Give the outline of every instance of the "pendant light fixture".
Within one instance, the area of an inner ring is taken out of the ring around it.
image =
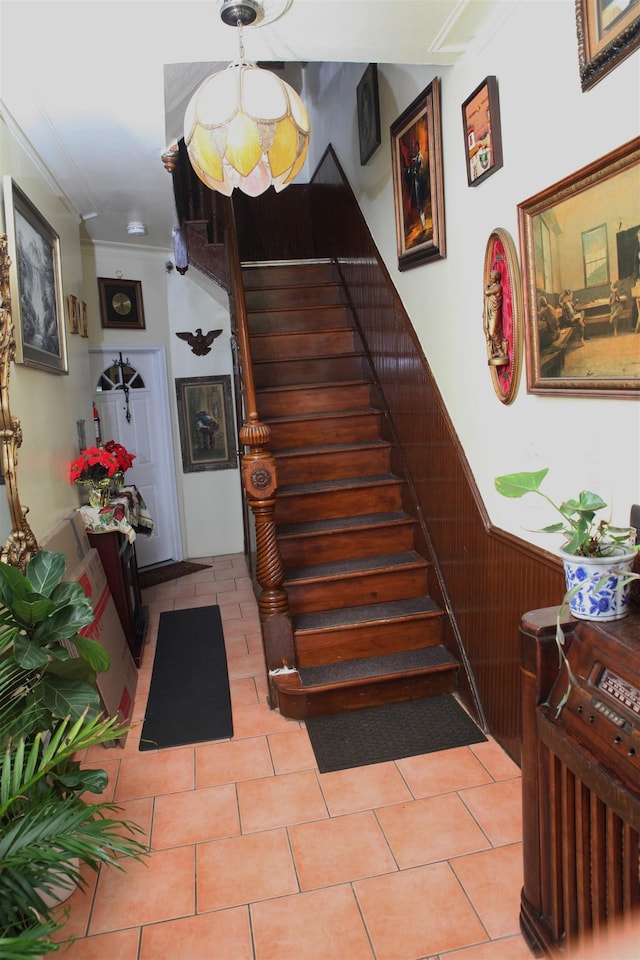
[[[280,192],[297,176],[306,158],[310,132],[309,117],[301,99],[292,87],[274,74],[244,59],[243,27],[252,23],[263,14],[262,5],[255,0],[223,0],[220,12],[222,22],[238,27],[240,57],[225,69],[206,78],[191,98],[185,114],[184,139],[190,161],[198,177],[210,188],[229,196],[236,187],[251,196],[258,196],[272,185]]]

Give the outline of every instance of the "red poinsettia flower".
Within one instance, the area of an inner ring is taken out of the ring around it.
[[[128,452],[124,446],[111,440],[104,444],[104,449],[115,455],[118,460],[119,466],[119,470],[124,473],[133,465],[133,461],[137,456]]]
[[[120,469],[119,461],[115,454],[110,452],[104,448],[92,446],[81,451],[80,455],[70,464],[70,482],[81,480],[96,482],[114,476]]]

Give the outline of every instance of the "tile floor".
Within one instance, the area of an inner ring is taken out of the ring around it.
[[[494,742],[328,774],[318,772],[304,724],[286,719],[268,709],[257,607],[243,556],[211,557],[211,568],[144,592],[150,611],[149,639],[140,672],[132,727],[124,748],[95,748],[87,759],[109,770],[108,796],[145,830],[152,852],[146,863],[123,860],[123,871],[111,869],[89,877],[89,890],[74,894],[63,936],[77,938],[55,955],[70,960],[414,960],[529,960],[531,955],[520,934],[518,921],[521,874],[520,770]],[[158,621],[161,611],[219,603],[224,625],[234,716],[234,739],[141,753],[138,744],[151,673]]]

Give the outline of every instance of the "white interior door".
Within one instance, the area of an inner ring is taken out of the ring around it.
[[[142,567],[170,560],[182,560],[181,540],[179,533],[177,501],[173,463],[173,447],[167,389],[167,377],[164,347],[122,347],[116,346],[90,349],[94,402],[100,418],[102,441],[114,440],[136,455],[133,466],[126,472],[126,482],[137,486],[155,522],[152,534],[139,533],[136,540],[137,564]]]

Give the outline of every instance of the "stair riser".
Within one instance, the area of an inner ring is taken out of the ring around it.
[[[325,284],[301,286],[297,287],[279,287],[260,289],[251,289],[247,291],[245,296],[247,309],[271,308],[312,305],[330,305],[342,303],[342,292],[340,286],[336,284]]]
[[[307,359],[323,356],[332,356],[350,353],[359,349],[355,333],[347,328],[323,332],[256,335],[250,337],[252,358],[256,361],[266,360]]]
[[[353,325],[351,313],[349,309],[343,305],[337,305],[318,308],[304,308],[284,310],[264,310],[251,313],[248,317],[248,325],[250,334],[256,334],[273,332],[280,333],[286,331],[311,332],[316,331],[320,325],[329,328],[345,327],[351,329]]]
[[[367,383],[321,388],[301,388],[294,390],[288,389],[281,392],[257,392],[257,408],[262,418],[313,413],[332,412],[368,408],[371,403],[370,389]]]
[[[427,593],[426,568],[399,568],[386,571],[367,572],[354,576],[310,583],[285,582],[291,613],[295,615],[389,601],[414,598]]]
[[[375,527],[361,531],[345,530],[328,534],[322,533],[293,537],[277,538],[284,566],[293,567],[313,564],[381,555],[395,551],[408,551],[414,549],[414,528],[412,523],[400,525],[393,524],[386,527]]]
[[[379,448],[368,448],[361,450],[353,450],[337,453],[310,453],[306,456],[298,455],[277,454],[276,459],[279,482],[281,486],[292,484],[353,477],[378,475],[390,472],[390,452],[388,447],[383,446]]]
[[[441,614],[402,621],[388,621],[371,624],[346,627],[334,630],[295,632],[296,663],[301,667],[323,665],[344,661],[373,657],[436,646],[441,642]]]
[[[389,703],[395,703],[453,692],[456,688],[457,666],[436,672],[407,676],[394,676],[387,678],[377,678],[344,688],[332,686],[302,690],[294,690],[283,680],[278,677],[273,678],[273,695],[283,716],[298,720],[313,716],[320,716]]]
[[[363,375],[364,361],[362,356],[356,354],[337,357],[325,357],[290,360],[278,359],[257,363],[254,356],[254,382],[256,388],[286,385],[292,385],[311,382],[320,383],[354,379]]]
[[[273,420],[269,422],[271,433],[270,447],[272,451],[308,446],[318,446],[322,445],[379,440],[380,414],[375,411],[349,416],[324,417],[320,419],[303,419],[294,421],[288,420],[280,422]]]
[[[318,491],[311,495],[279,493],[275,511],[275,524],[293,524],[328,519],[396,511],[401,509],[401,497],[399,484],[390,484],[374,488],[362,488],[334,491]]]
[[[305,264],[300,263],[296,264],[283,264],[264,267],[244,267],[243,274],[245,289],[279,287],[289,284],[296,286],[304,284],[322,284],[336,280],[334,264],[330,263],[311,263]]]

